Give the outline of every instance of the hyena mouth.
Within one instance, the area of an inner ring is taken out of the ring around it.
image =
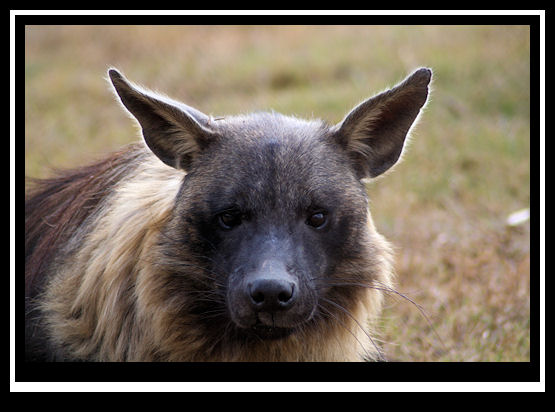
[[[250,332],[259,338],[266,340],[275,340],[284,338],[292,334],[295,328],[289,328],[269,326],[260,322],[251,327]]]

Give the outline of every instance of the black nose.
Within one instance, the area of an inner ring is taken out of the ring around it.
[[[249,287],[250,300],[252,305],[255,310],[263,312],[275,312],[281,310],[286,310],[290,308],[295,301],[296,288],[294,283],[285,279],[263,279],[255,279]]]

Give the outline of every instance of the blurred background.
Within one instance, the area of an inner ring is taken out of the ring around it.
[[[214,116],[270,109],[303,117],[319,117],[336,124],[358,102],[391,86],[422,65],[434,70],[431,98],[415,129],[403,161],[391,172],[367,184],[375,225],[396,247],[397,292],[388,297],[379,338],[389,359],[399,361],[530,361],[530,225],[525,213],[512,215],[530,206],[530,35],[529,26],[73,26],[40,26],[25,27],[25,175],[45,178],[52,168],[79,167],[139,138],[138,129],[115,100],[106,79],[106,70],[113,65],[135,82],[160,91]]]

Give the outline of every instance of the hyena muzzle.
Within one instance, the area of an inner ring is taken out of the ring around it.
[[[386,240],[374,229],[363,179],[379,176],[399,160],[409,131],[427,100],[431,71],[422,67],[393,88],[360,103],[337,125],[265,112],[214,118],[184,104],[131,83],[114,68],[107,73],[121,103],[139,123],[144,141],[130,146],[97,163],[61,173],[50,179],[37,180],[26,195],[25,214],[25,351],[28,361],[351,361],[384,359],[374,336],[384,292],[392,289],[392,253]]]

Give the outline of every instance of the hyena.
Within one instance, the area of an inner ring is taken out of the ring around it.
[[[46,361],[345,361],[384,360],[375,336],[384,294],[392,288],[393,268],[391,247],[372,222],[364,180],[383,174],[399,160],[408,133],[427,100],[431,69],[420,68],[394,87],[360,103],[336,125],[268,112],[214,118],[186,105],[132,83],[114,68],[107,72],[119,101],[141,126],[143,139],[99,162],[37,181],[27,193],[25,207],[25,268],[26,300],[25,355],[27,360]]]

